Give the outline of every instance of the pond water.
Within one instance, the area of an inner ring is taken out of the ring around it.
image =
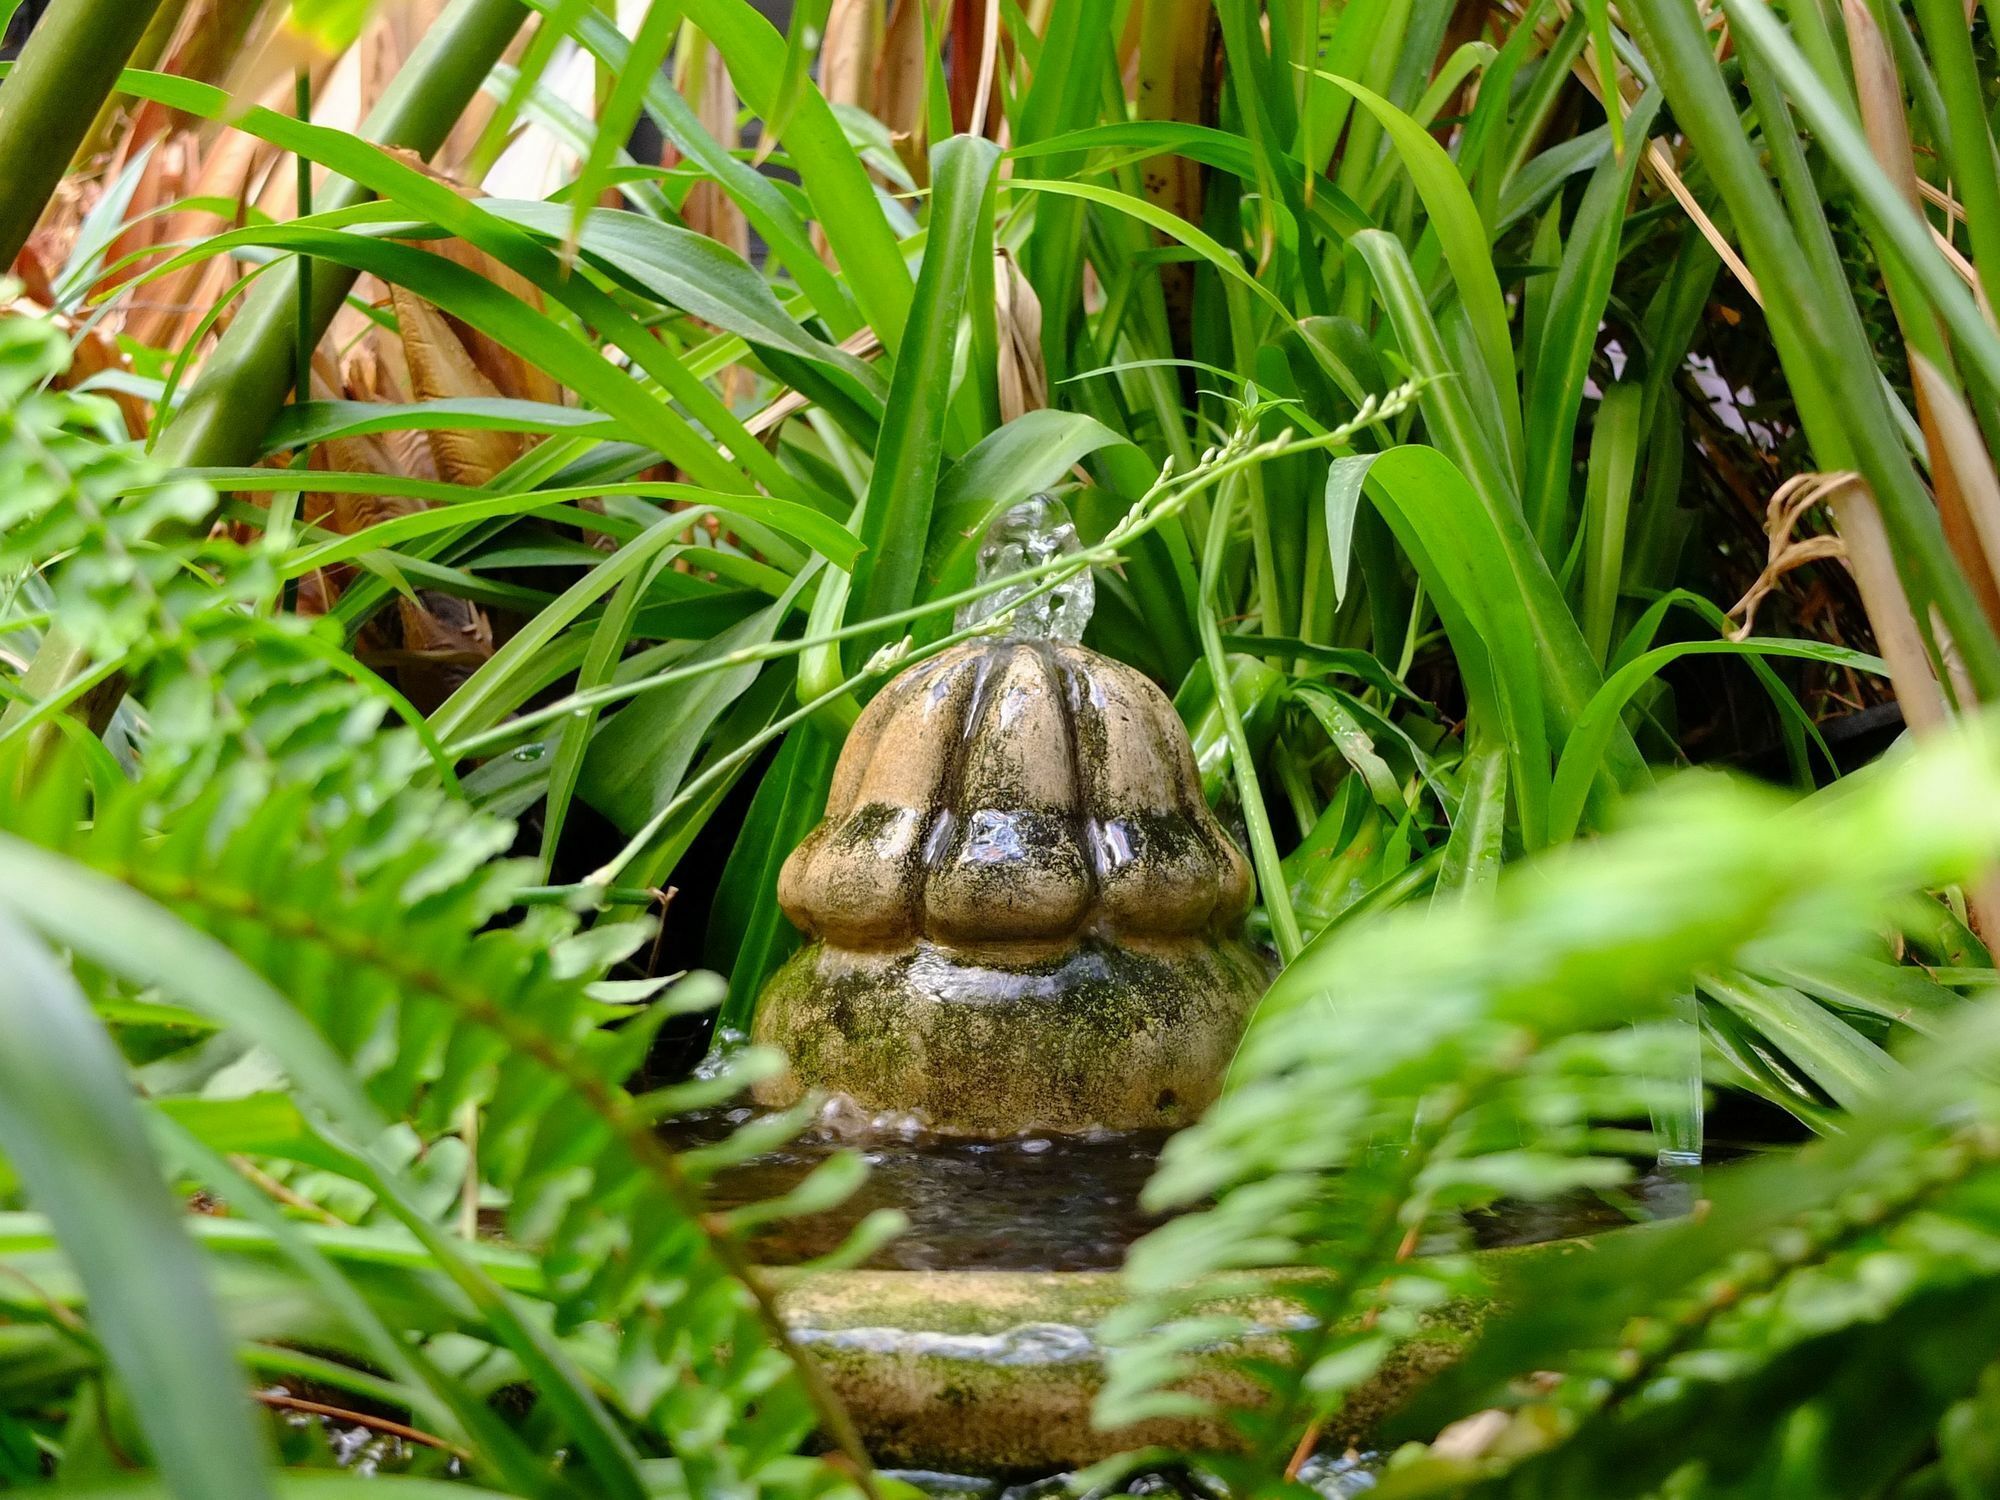
[[[831,1212],[768,1224],[754,1232],[749,1247],[760,1264],[792,1265],[833,1251],[864,1216],[881,1208],[898,1208],[910,1219],[909,1229],[865,1263],[873,1268],[924,1270],[1081,1271],[1117,1269],[1128,1246],[1161,1221],[1140,1207],[1140,1195],[1169,1133],[1157,1132],[971,1140],[932,1136],[890,1120],[875,1122],[843,1115],[836,1109],[792,1144],[724,1171],[710,1187],[710,1207],[727,1209],[780,1196],[836,1150],[857,1150],[871,1170],[850,1200]],[[1553,1203],[1505,1204],[1471,1219],[1473,1238],[1483,1248],[1567,1238],[1685,1211],[1693,1196],[1690,1169],[1663,1167],[1641,1178],[1619,1195],[1580,1195]],[[671,1144],[684,1147],[715,1141],[754,1116],[747,1107],[671,1121],[662,1131]]]

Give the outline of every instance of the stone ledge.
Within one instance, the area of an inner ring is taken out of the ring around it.
[[[840,1271],[796,1274],[780,1295],[785,1317],[849,1409],[878,1463],[990,1475],[1074,1468],[1151,1443],[1196,1450],[1240,1447],[1241,1434],[1219,1417],[1171,1417],[1112,1432],[1092,1427],[1090,1410],[1106,1376],[1094,1329],[1122,1298],[1117,1272]],[[1333,1440],[1360,1443],[1416,1387],[1454,1361],[1467,1333],[1479,1326],[1486,1307],[1461,1301],[1436,1310],[1369,1384],[1351,1396]],[[1240,1345],[1191,1356],[1195,1369],[1182,1388],[1228,1407],[1253,1404],[1260,1390],[1231,1363],[1246,1350]],[[1549,1245],[1480,1252],[1480,1261],[1496,1266],[1529,1256],[1584,1251],[1590,1241],[1572,1240]],[[1293,1311],[1287,1303],[1268,1304],[1273,1324]],[[1274,1356],[1284,1351],[1274,1335],[1263,1341]],[[1257,1319],[1257,1302],[1232,1307]]]

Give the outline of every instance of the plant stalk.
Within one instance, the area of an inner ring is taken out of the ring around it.
[[[276,266],[264,276],[219,343],[156,447],[157,458],[170,467],[236,466],[254,462],[261,437],[294,383],[301,323],[298,313],[299,266]],[[456,0],[413,53],[363,123],[360,133],[369,140],[428,156],[440,146],[528,15],[520,0]],[[303,330],[315,342],[323,333],[354,283],[356,272],[322,262],[312,274],[310,317]],[[367,191],[343,179],[324,184],[314,204],[323,213],[366,201]]]
[[[144,36],[162,0],[62,0],[42,17],[0,89],[0,157],[12,179],[0,193],[0,271],[11,265],[27,241],[127,61]]]
[[[156,457],[175,468],[247,465],[255,461],[264,432],[294,385],[302,338],[317,343],[353,285],[356,273],[330,263],[319,265],[301,318],[301,262],[266,271],[208,358],[179,411],[158,438]],[[362,124],[367,139],[429,156],[441,145],[527,17],[522,0],[456,0],[423,39]],[[61,690],[89,665],[87,655],[59,626],[46,634],[23,684],[29,693],[0,716],[4,729],[41,698]],[[14,143],[12,118],[0,89],[0,161],[42,164],[45,154],[59,176],[75,143],[61,149]],[[153,10],[138,0],[74,0],[43,22],[36,39],[56,20],[88,14]],[[322,211],[352,206],[369,197],[364,189],[343,179],[326,183],[315,204]],[[109,50],[103,36],[91,35],[74,50],[94,60]],[[77,99],[76,84],[57,77],[59,112]],[[122,63],[143,30],[141,23],[117,58]],[[101,711],[106,717],[117,702],[113,693]]]

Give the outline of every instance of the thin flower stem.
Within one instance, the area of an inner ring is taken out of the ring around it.
[[[514,743],[530,731],[577,711],[625,700],[655,689],[758,662],[780,659],[821,646],[934,617],[1003,589],[1039,582],[1024,600],[1044,593],[1086,569],[1115,565],[1127,544],[1151,532],[1184,509],[1199,494],[1251,466],[1282,456],[1347,445],[1361,428],[1396,415],[1418,392],[1412,383],[1332,432],[1299,439],[1288,431],[1255,446],[1225,447],[1187,474],[1163,476],[1104,539],[1077,552],[901,610],[798,639],[745,647],[704,661],[570,695],[486,729],[448,742],[446,752],[453,760],[490,754]],[[820,694],[814,702],[830,702],[838,694]]]
[[[1252,860],[1282,962],[1289,965],[1303,948],[1304,942],[1258,781],[1256,764],[1230,684],[1227,658],[1213,604],[1216,574],[1226,546],[1237,486],[1223,486],[1212,511],[1201,564],[1196,622],[1230,753],[1239,799],[1251,845]]]

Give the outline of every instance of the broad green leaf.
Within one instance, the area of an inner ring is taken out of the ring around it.
[[[1471,894],[1490,889],[1498,878],[1502,860],[1508,785],[1508,757],[1504,743],[1494,736],[1481,735],[1465,756],[1460,768],[1463,787],[1458,814],[1452,825],[1437,882],[1437,891]]]
[[[0,909],[0,1022],[9,1041],[0,1051],[0,1146],[34,1203],[47,1213],[89,1296],[92,1329],[120,1380],[159,1466],[179,1493],[225,1500],[266,1500],[272,1457],[251,1408],[200,1254],[184,1230],[184,1211],[169,1192],[133,1101],[126,1066],[74,981],[43,943],[8,912]],[[0,908],[14,905],[0,893]]]
[[[574,583],[495,652],[431,716],[432,728],[440,740],[448,744],[462,735],[489,727],[505,712],[511,679],[531,671],[538,656],[583,612],[625,579],[646,570],[661,550],[674,544],[686,530],[685,513],[668,515]]]
[[[1079,461],[1112,446],[1127,448],[1144,464],[1143,454],[1115,431],[1088,415],[1047,409],[1028,412],[987,435],[945,471],[938,484],[931,530],[931,544],[924,572],[928,593],[952,593],[971,584],[974,558],[987,527],[998,514],[1032,494],[1058,485]]]
[[[1550,647],[1574,652],[1582,643],[1546,569],[1523,538],[1513,544],[1496,528],[1463,476],[1436,450],[1404,446],[1373,456],[1363,483],[1425,583],[1458,656],[1472,711],[1490,720],[1490,731],[1506,744],[1512,761],[1512,780],[1524,842],[1532,850],[1544,842],[1552,728],[1559,732],[1568,720],[1544,697],[1562,684]]]
[[[625,833],[635,832],[680,792],[688,770],[717,720],[762,675],[767,663],[754,660],[652,691],[635,698],[597,730],[585,760],[579,790],[586,799]],[[721,661],[742,648],[768,644],[793,610],[790,599],[779,601],[698,647],[690,662]]]
[[[759,786],[717,887],[704,950],[704,962],[729,975],[729,992],[718,1024],[748,1031],[761,985],[801,940],[777,902],[777,875],[785,860],[822,816],[839,745],[810,724],[788,734]]]
[[[1929,227],[1874,158],[1858,123],[1829,91],[1762,0],[1731,0],[1724,6],[1732,22],[1752,38],[1760,55],[1768,60],[1834,166],[1856,196],[1872,235],[1885,243],[1915,277],[1965,357],[1974,366],[1988,389],[2000,388],[2000,335],[1979,311],[1970,292],[1932,243]]]

